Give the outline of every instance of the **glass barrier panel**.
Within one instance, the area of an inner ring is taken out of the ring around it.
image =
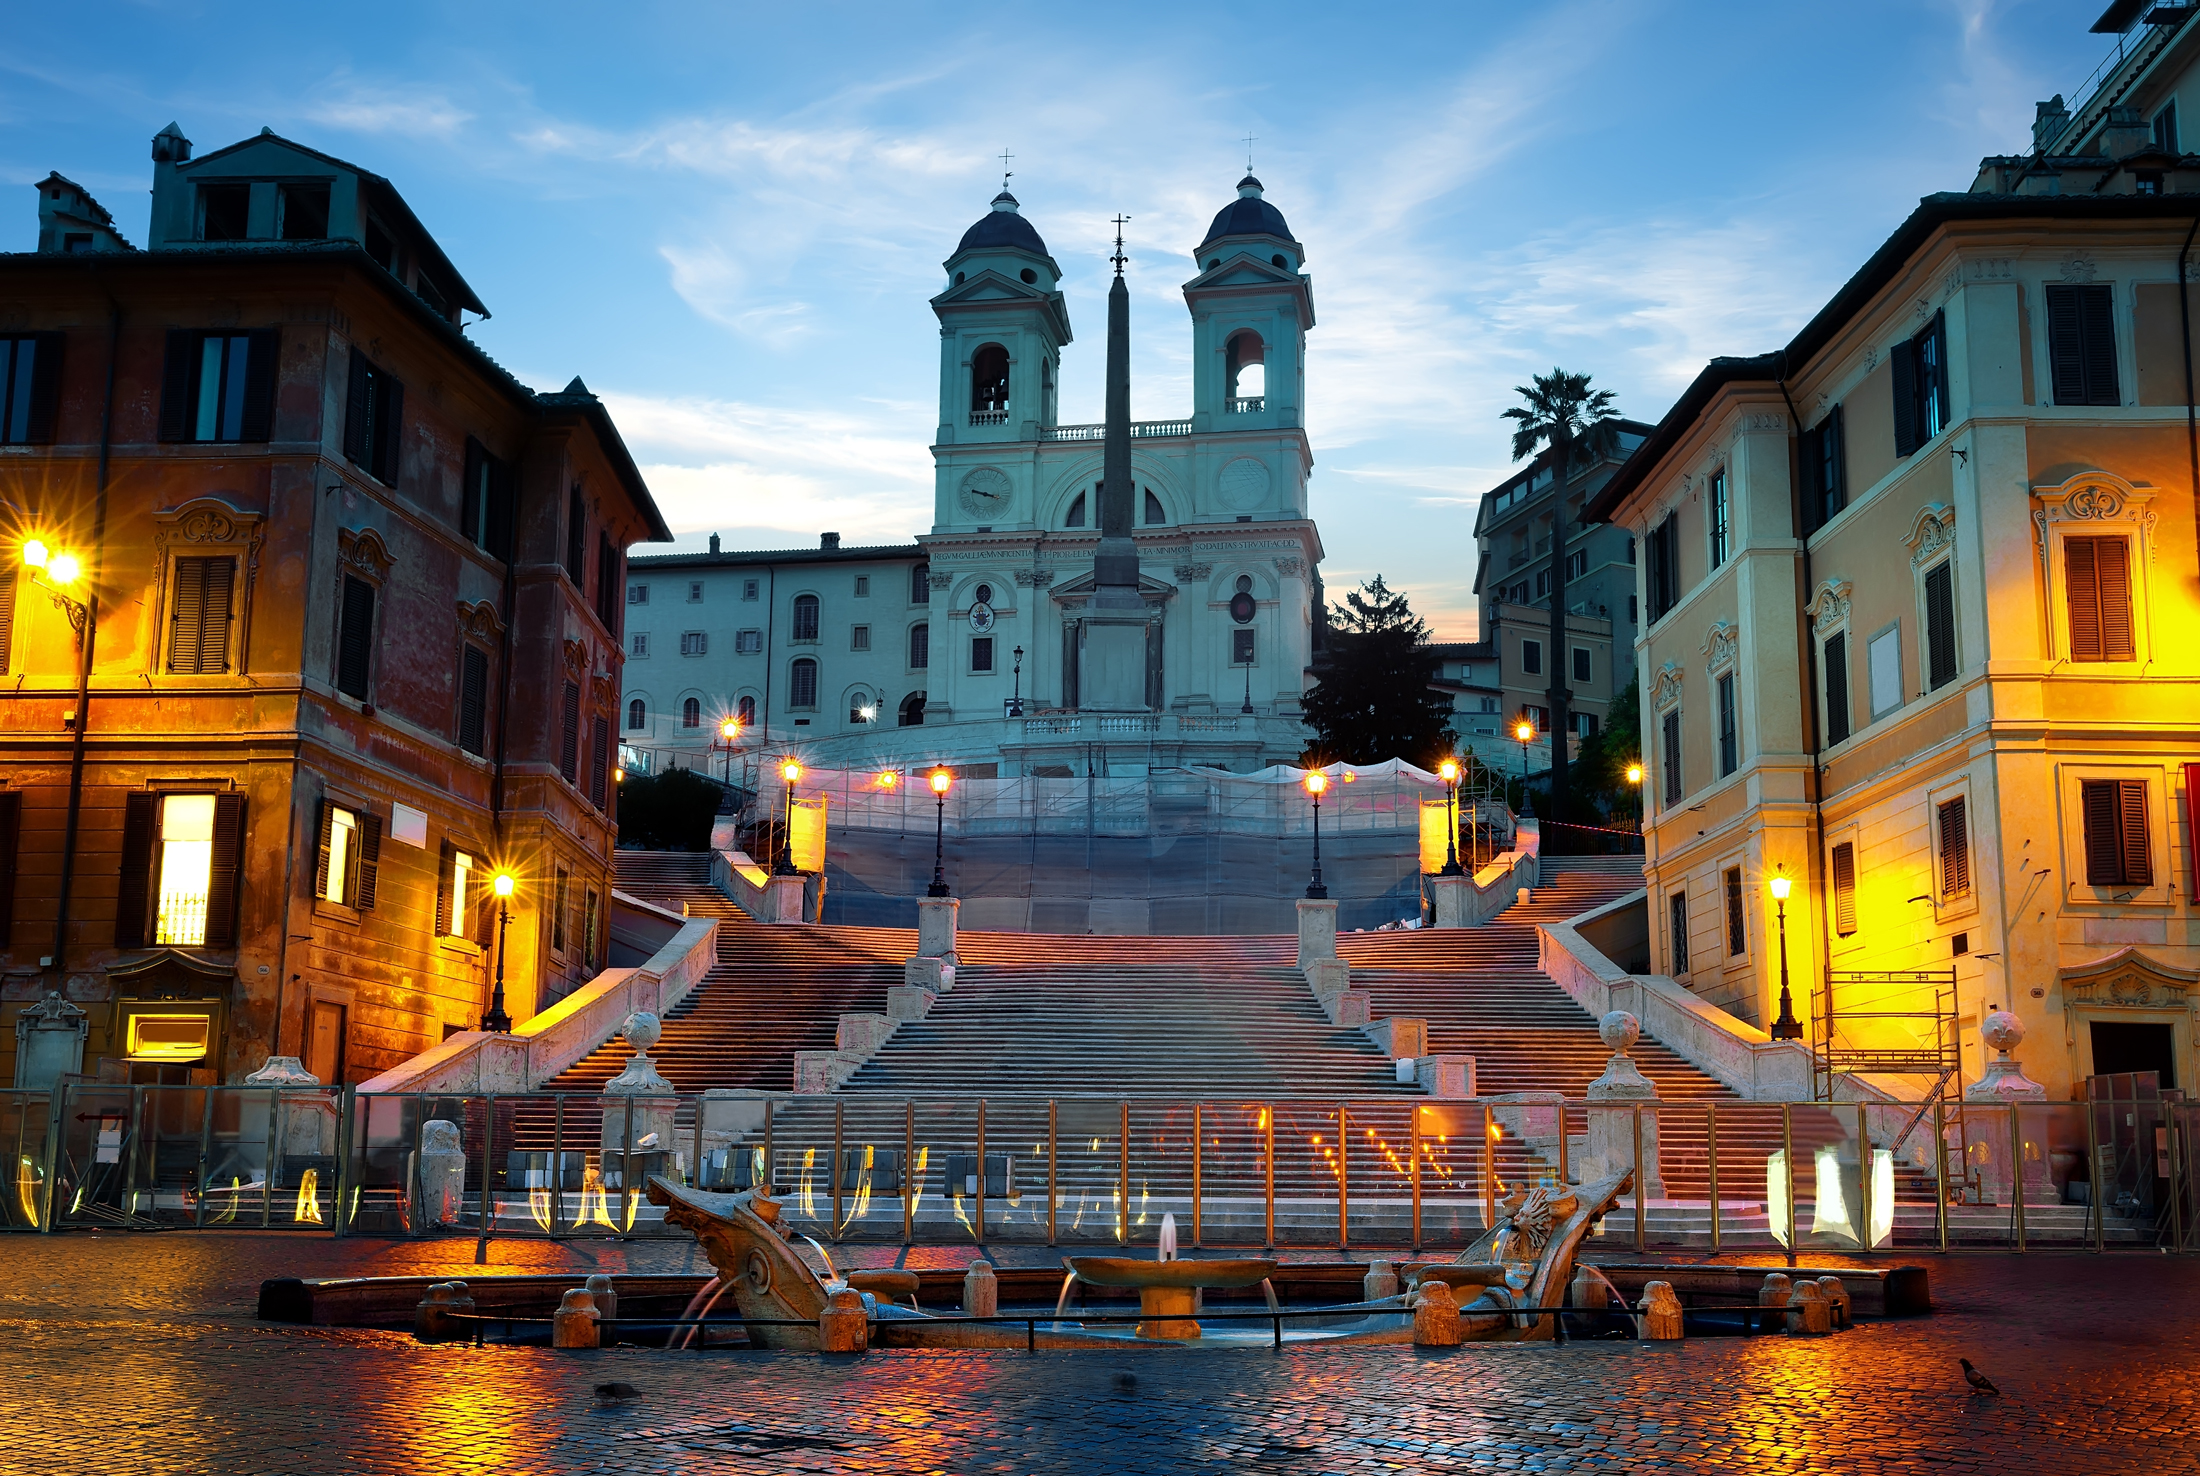
[[[2011,1108],[1999,1103],[1955,1102],[1947,1110],[1944,1138],[1948,1164],[1948,1237],[1951,1247],[2013,1249],[2016,1244],[2017,1218],[2015,1195],[2020,1181],[2014,1170],[2022,1152],[2012,1130],[2019,1128]]]
[[[2091,1247],[2094,1238],[2087,1175],[2086,1104],[2038,1101],[2017,1106],[2023,1244],[2026,1249],[2080,1250]]]
[[[1179,1225],[1180,1244],[1211,1248],[1258,1249],[1270,1245],[1268,1225],[1268,1132],[1272,1119],[1266,1103],[1208,1101],[1200,1107],[1199,1192],[1192,1216]]]
[[[1193,1165],[1193,1108],[1188,1104],[1152,1099],[1133,1099],[1129,1104],[1130,1154],[1128,1237],[1126,1255],[1157,1256],[1165,1217],[1173,1220],[1175,1242],[1180,1251],[1191,1248],[1190,1196]]]
[[[52,1099],[46,1093],[0,1091],[0,1151],[6,1151],[5,1184],[0,1186],[0,1229],[24,1231],[40,1230],[46,1210],[48,1135],[52,1118]]]
[[[908,1143],[913,1134],[913,1104],[906,1101],[852,1097],[842,1100],[837,1183],[829,1185],[834,1198],[826,1216],[835,1240],[902,1241],[906,1195],[913,1156]]]
[[[1018,1097],[986,1100],[985,1129],[986,1157],[988,1162],[984,1211],[984,1239],[1045,1243],[1048,1238],[1048,1101],[1043,1098]]]
[[[126,1215],[123,1206],[134,1164],[136,1093],[130,1087],[77,1083],[64,1087],[65,1099],[56,1174],[55,1220],[61,1225],[117,1223]]]
[[[203,1156],[209,1135],[208,1107],[219,1088],[185,1086],[145,1087],[139,1110],[139,1151],[136,1169],[136,1217],[167,1226],[190,1226],[198,1223]]]
[[[1349,1245],[1401,1249],[1413,1244],[1413,1144],[1414,1103],[1407,1099],[1387,1100],[1359,1100],[1347,1105],[1344,1142],[1347,1171],[1345,1184],[1346,1226]]]
[[[809,1236],[823,1243],[832,1237],[833,1158],[836,1099],[828,1096],[803,1096],[776,1102],[770,1115],[773,1189],[782,1206],[781,1224],[790,1237]]]
[[[1122,1102],[1114,1098],[1056,1098],[1056,1172],[1054,1190],[1055,1242],[1075,1246],[1116,1246],[1121,1244],[1122,1172]]]
[[[1484,1232],[1484,1180],[1490,1157],[1484,1132],[1486,1107],[1481,1101],[1445,1100],[1416,1104],[1421,1185],[1421,1234],[1423,1247],[1433,1252],[1448,1247],[1464,1249]]]
[[[1347,1157],[1339,1141],[1338,1104],[1283,1100],[1273,1104],[1276,1166],[1275,1199],[1275,1231],[1277,1247],[1338,1247],[1342,1235],[1340,1190]]]

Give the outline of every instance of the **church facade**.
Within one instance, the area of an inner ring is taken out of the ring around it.
[[[623,737],[630,766],[720,769],[728,755],[710,752],[726,716],[744,720],[735,766],[790,751],[816,767],[855,768],[952,763],[975,775],[1079,777],[1199,764],[1242,771],[1296,759],[1309,735],[1299,715],[1319,599],[1321,546],[1307,503],[1312,457],[1304,426],[1304,351],[1315,312],[1302,247],[1250,175],[1201,241],[1185,291],[1196,361],[1191,412],[1167,421],[1129,419],[1127,289],[1118,270],[1111,301],[1108,421],[1062,426],[1056,412],[1062,355],[1073,340],[1056,261],[1005,189],[944,264],[947,283],[931,303],[942,327],[933,529],[904,546],[843,550],[831,533],[810,550],[676,554],[632,559]]]

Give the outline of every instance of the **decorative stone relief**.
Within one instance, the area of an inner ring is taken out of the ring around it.
[[[1806,610],[1811,619],[1814,633],[1823,635],[1846,619],[1850,611],[1854,584],[1845,580],[1835,581],[1829,580],[1823,583]]]
[[[2013,260],[2009,258],[1984,258],[1965,261],[1963,270],[1970,281],[2005,281],[2014,279]]]
[[[1015,570],[1013,575],[1015,583],[1019,586],[1040,589],[1048,588],[1054,577],[1053,571],[1049,569],[1032,568]]]
[[[562,656],[568,679],[576,683],[581,682],[589,670],[588,652],[585,643],[568,637],[562,644]]]
[[[2200,990],[2200,972],[2184,970],[2160,962],[2129,946],[2101,961],[2061,971],[2061,984],[2066,1001],[2083,1005],[2131,1008],[2188,1008],[2196,990]]]
[[[1278,557],[1273,561],[1279,574],[1287,578],[1301,577],[1305,570],[1305,564],[1303,559],[1296,557]]]
[[[166,629],[165,596],[172,555],[197,556],[230,554],[237,558],[241,576],[237,608],[233,613],[233,671],[246,670],[245,637],[250,628],[251,604],[265,532],[262,514],[241,509],[218,497],[203,497],[186,502],[171,511],[154,514],[155,628]]]
[[[1909,533],[1901,540],[1911,551],[1912,568],[1921,566],[1953,542],[1955,513],[1952,508],[1935,503],[1920,510]]]
[[[486,645],[494,646],[501,637],[503,627],[492,602],[484,601],[471,603],[461,600],[457,606],[458,629],[462,637]]]
[[[1738,633],[1733,625],[1721,620],[1710,628],[1700,648],[1706,658],[1706,671],[1714,676],[1734,665],[1738,656]]]
[[[1754,413],[1746,415],[1742,418],[1742,429],[1749,431],[1761,431],[1784,430],[1787,425],[1787,418],[1783,413]]]
[[[1661,666],[1653,681],[1652,700],[1654,710],[1662,711],[1678,704],[1681,698],[1683,679],[1683,670],[1677,663],[1669,661]]]
[[[2092,282],[2095,278],[2097,267],[2095,259],[2082,250],[2067,255],[2061,260],[2060,273],[2063,281],[2074,283]]]
[[[1174,576],[1180,584],[1190,584],[1211,577],[1213,565],[1206,563],[1185,563],[1176,565],[1172,568]]]
[[[1252,457],[1237,457],[1223,467],[1218,478],[1218,488],[1226,505],[1240,512],[1258,508],[1267,500],[1271,486],[1271,476],[1267,465]]]
[[[931,589],[938,591],[944,591],[951,587],[952,575],[937,573],[931,573],[929,577]]]
[[[2155,489],[2146,483],[2128,483],[2105,472],[2082,472],[2056,487],[2033,487],[2036,546],[2044,562],[2050,549],[2050,528],[2054,523],[2080,521],[2092,523],[2119,522],[2136,525],[2148,564],[2154,560],[2153,533],[2160,517],[2151,505]]]
[[[355,530],[340,530],[338,536],[340,561],[352,571],[361,574],[378,583],[385,580],[394,560],[378,532],[371,528]]]

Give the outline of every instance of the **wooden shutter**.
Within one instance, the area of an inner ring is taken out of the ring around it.
[[[1825,677],[1827,741],[1829,745],[1841,743],[1850,736],[1851,724],[1848,662],[1846,648],[1846,631],[1827,636],[1822,649]]]
[[[362,702],[366,701],[371,663],[375,589],[365,581],[346,575],[344,581],[340,623],[336,684],[339,690]]]
[[[570,489],[569,498],[567,539],[565,568],[576,589],[583,585],[586,523],[585,505],[581,488],[576,484]]]
[[[1724,874],[1729,956],[1742,956],[1747,950],[1746,916],[1742,886],[1742,874],[1739,868],[1730,868]]]
[[[1941,871],[1941,891],[1944,896],[1958,896],[1970,890],[1966,800],[1958,796],[1937,806]]]
[[[159,424],[159,440],[166,442],[184,442],[194,439],[195,420],[193,388],[204,334],[189,330],[170,330],[166,336]]]
[[[455,865],[454,848],[446,839],[441,845],[439,856],[436,893],[435,936],[440,937],[450,936],[453,913],[453,890],[455,882]]]
[[[459,714],[459,744],[465,751],[480,756],[485,753],[486,690],[488,671],[488,656],[476,647],[467,644],[462,650]]]
[[[2182,766],[2183,773],[2188,873],[2188,896],[2193,886],[2200,886],[2200,764],[2188,763]]]
[[[2121,780],[2116,782],[2118,848],[2120,853],[2121,881],[2126,886],[2143,887],[2152,885],[2151,852],[2149,841],[2147,809],[2147,786],[2144,780]]]
[[[459,523],[462,537],[478,543],[482,540],[482,482],[485,474],[486,454],[480,442],[471,436],[466,439],[460,496]]]
[[[559,772],[568,783],[576,783],[577,773],[580,711],[580,688],[576,683],[568,682],[564,685],[559,756]]]
[[[331,851],[334,806],[325,797],[317,801],[315,829],[317,837],[317,859],[313,894],[316,900],[325,898],[328,890],[332,860]]]
[[[159,795],[147,792],[136,792],[126,795],[121,864],[117,890],[114,942],[118,948],[133,949],[145,947],[154,854],[159,814]]]
[[[269,328],[251,331],[248,336],[244,395],[241,410],[239,437],[241,442],[260,443],[272,440],[272,425],[279,358],[279,329]]]
[[[10,671],[13,621],[18,583],[18,577],[14,569],[0,567],[0,675]]]
[[[1919,434],[1917,345],[1913,340],[1895,345],[1891,352],[1892,405],[1895,446],[1897,457],[1905,457],[1915,452],[1922,440]]]
[[[1953,680],[1957,673],[1956,638],[1952,596],[1952,564],[1944,560],[1926,573],[1925,582],[1927,627],[1928,689],[1937,689]]]
[[[20,825],[22,792],[18,790],[0,790],[0,951],[10,946],[12,910],[16,878],[19,868]]]
[[[2094,539],[2099,608],[2101,659],[2112,661],[2130,661],[2136,657],[2129,566],[2129,542],[2119,536]]]
[[[245,794],[232,792],[216,795],[204,946],[211,949],[235,948],[238,935],[238,912],[243,880]]]
[[[375,475],[387,485],[394,487],[399,484],[401,466],[403,410],[403,384],[386,374],[379,376],[380,402],[374,421],[380,444],[376,455]]]
[[[1842,406],[1836,403],[1821,426],[1822,521],[1828,521],[1846,506],[1845,419]]]
[[[2070,636],[2070,658],[2075,661],[2098,661],[2103,659],[2098,568],[2098,547],[2104,540],[2092,537],[2065,538],[2066,601]]]
[[[2051,380],[2054,403],[2061,405],[2115,405],[2120,402],[2113,323],[2113,291],[2107,284],[2049,285],[2045,289],[2048,318]]]
[[[359,849],[354,905],[361,910],[371,910],[375,907],[378,888],[378,867],[382,822],[379,816],[360,810],[357,814],[357,841]]]
[[[2085,367],[2077,289],[2069,286],[2048,285],[2045,290],[2048,325],[2050,371],[2053,401],[2057,404],[2086,404]]]
[[[60,383],[60,371],[65,335],[59,332],[41,332],[30,335],[34,341],[32,373],[24,440],[32,444],[49,444],[55,440]]]
[[[1856,883],[1854,845],[1850,842],[1843,842],[1832,847],[1830,868],[1833,888],[1836,933],[1842,937],[1852,936],[1857,930],[1856,915]]]
[[[171,605],[168,671],[177,674],[212,674],[226,671],[236,561],[231,557],[186,557],[177,559]]]
[[[2119,798],[2116,781],[2087,779],[2080,784],[2087,885],[2099,887],[2116,886],[2122,882],[2122,847],[2119,832]]]
[[[610,763],[609,722],[600,716],[593,720],[590,766],[590,800],[600,811],[607,806],[607,791]]]
[[[354,347],[350,355],[343,443],[344,454],[352,463],[368,468],[370,456],[369,423],[373,371],[365,354]]]
[[[1677,801],[1683,796],[1680,745],[1680,715],[1678,710],[1666,713],[1663,719],[1663,755],[1665,775],[1665,798],[1668,803]]]

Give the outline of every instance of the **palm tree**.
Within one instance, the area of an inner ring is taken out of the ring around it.
[[[1535,376],[1530,385],[1515,387],[1523,403],[1501,413],[1515,423],[1511,454],[1517,462],[1546,444],[1551,448],[1555,482],[1550,557],[1549,689],[1551,760],[1549,806],[1551,821],[1560,822],[1568,785],[1566,736],[1570,727],[1570,691],[1565,684],[1565,583],[1567,548],[1566,490],[1577,462],[1593,463],[1613,453],[1617,445],[1612,392],[1591,389],[1591,376],[1554,368],[1549,374]]]

